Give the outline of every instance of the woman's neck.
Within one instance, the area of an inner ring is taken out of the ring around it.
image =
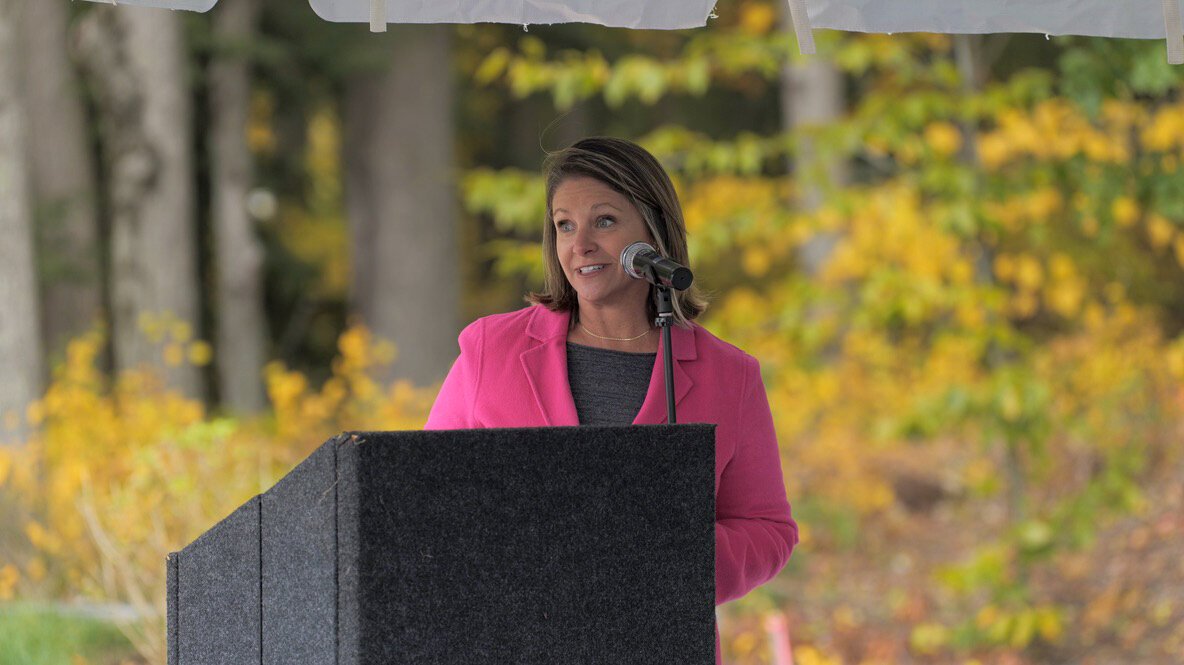
[[[568,334],[568,341],[583,345],[620,351],[641,352],[654,352],[658,349],[659,337],[644,311],[626,312],[608,309],[584,308],[572,312],[574,323]]]

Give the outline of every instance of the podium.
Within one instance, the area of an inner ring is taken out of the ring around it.
[[[714,425],[658,425],[409,432],[354,432],[331,438],[266,493],[252,499],[168,560],[168,665],[255,664],[317,665],[569,663],[714,663]]]

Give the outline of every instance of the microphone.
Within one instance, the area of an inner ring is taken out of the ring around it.
[[[645,279],[655,285],[668,287],[681,291],[690,287],[693,280],[692,272],[687,268],[667,258],[663,257],[650,245],[644,242],[634,242],[622,251],[620,261],[626,273],[636,279]]]

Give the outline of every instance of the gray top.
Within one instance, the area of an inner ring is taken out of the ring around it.
[[[657,354],[625,352],[586,346],[568,342],[566,346],[569,382],[580,425],[627,425],[633,422],[645,400]]]

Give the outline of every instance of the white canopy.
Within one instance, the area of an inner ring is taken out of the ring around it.
[[[813,52],[812,28],[878,33],[919,32],[966,34],[1023,32],[1044,34],[1157,39],[1167,39],[1169,62],[1184,64],[1184,31],[1179,0],[788,0],[803,53]],[[679,29],[705,26],[715,0],[309,0],[316,14],[329,21],[370,23],[372,30],[383,31],[387,23],[507,23],[524,25],[578,22],[637,29]],[[122,4],[202,11],[208,11],[218,0],[115,0]]]
[[[426,2],[407,0],[386,0],[386,15],[390,23],[505,23],[523,25],[535,24],[586,23],[633,29],[681,29],[705,26],[716,0],[433,0]],[[371,0],[309,0],[316,14],[327,20],[338,22],[369,22]]]
[[[90,0],[101,4],[122,5],[192,11],[202,13],[209,11],[219,0]]]
[[[957,34],[1024,33],[1155,39],[1165,39],[1164,0],[910,0],[891,2],[883,0],[807,0],[810,17],[814,27],[859,32],[927,32]]]

